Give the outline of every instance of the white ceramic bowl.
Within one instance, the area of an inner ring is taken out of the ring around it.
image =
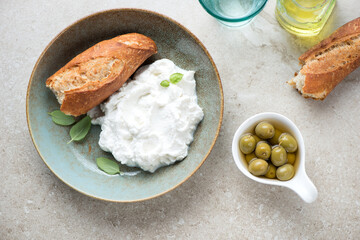
[[[316,200],[318,192],[315,186],[306,174],[305,167],[305,151],[304,140],[299,130],[293,122],[284,116],[276,113],[268,112],[253,115],[242,123],[235,133],[232,144],[232,151],[234,160],[237,166],[244,175],[258,182],[266,184],[286,187],[296,192],[305,202],[310,203]],[[275,179],[269,179],[252,175],[248,170],[248,165],[245,159],[245,155],[239,151],[239,141],[242,135],[253,131],[257,123],[262,121],[266,121],[276,126],[280,126],[294,136],[298,144],[298,148],[296,156],[296,160],[294,165],[295,169],[295,174],[293,178],[287,181],[282,181]]]

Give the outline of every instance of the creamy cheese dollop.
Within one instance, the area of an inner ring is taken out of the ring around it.
[[[149,65],[140,68],[135,74],[132,81],[131,79],[125,84],[104,103],[99,106],[104,113],[104,116],[94,119],[92,123],[101,125],[101,131],[99,143],[100,147],[105,151],[112,153],[116,160],[131,167],[139,167],[146,171],[153,172],[160,167],[171,164],[177,161],[184,159],[188,154],[188,149],[190,144],[193,140],[193,135],[197,126],[204,116],[203,111],[197,103],[196,84],[194,77],[195,72],[183,70],[175,65],[171,60],[165,59],[160,59]],[[172,73],[179,73],[183,74],[182,80],[175,84],[170,83],[169,87],[164,87],[159,84],[164,80],[169,80]]]

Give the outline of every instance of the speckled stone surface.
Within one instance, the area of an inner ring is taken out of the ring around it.
[[[360,4],[356,0],[339,1],[328,23],[319,36],[311,39],[303,39],[290,35],[279,26],[274,17],[275,1],[269,1],[263,12],[248,26],[238,29],[229,29],[219,24],[203,10],[197,1],[120,1],[28,1],[1,1],[0,6],[0,59],[0,121],[0,151],[1,155],[0,192],[0,239],[229,239],[358,239],[360,232],[360,163],[358,155],[360,136],[357,130],[360,126],[360,68],[350,75],[322,102],[305,100],[285,83],[299,67],[297,59],[300,54],[346,22],[358,17]],[[67,26],[82,17],[101,10],[123,7],[133,7],[153,10],[175,19],[195,34],[205,45],[216,63],[223,82],[225,101],[224,120],[219,138],[211,154],[202,167],[186,182],[175,190],[160,197],[148,201],[128,204],[110,203],[89,198],[69,188],[54,176],[39,157],[32,143],[27,129],[25,113],[25,100],[27,85],[32,69],[41,52],[54,36]],[[292,191],[284,188],[261,185],[247,178],[238,171],[231,155],[231,143],[234,132],[246,118],[263,111],[274,111],[285,115],[297,124],[305,140],[307,173],[319,190],[318,200],[311,204],[306,204]]]

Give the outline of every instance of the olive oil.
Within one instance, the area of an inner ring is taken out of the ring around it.
[[[330,15],[335,5],[336,0],[277,0],[276,10],[275,14],[278,21],[282,27],[291,33],[301,36],[314,36],[318,34],[324,26]]]

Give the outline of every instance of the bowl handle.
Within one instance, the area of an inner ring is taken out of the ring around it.
[[[304,171],[302,175],[295,178],[294,178],[289,187],[291,189],[299,195],[305,202],[310,203],[314,202],[316,199],[318,195],[318,193],[317,189],[313,183]]]

